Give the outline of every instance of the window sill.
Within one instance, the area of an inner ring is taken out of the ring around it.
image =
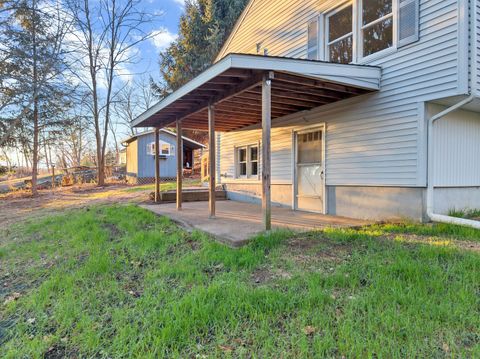
[[[356,62],[353,63],[355,64],[362,65],[366,65],[371,63],[384,57],[388,56],[397,52],[397,48],[396,47],[392,47],[381,51],[368,56],[362,58]]]

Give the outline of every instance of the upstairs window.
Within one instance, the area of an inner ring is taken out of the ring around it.
[[[353,61],[353,5],[348,5],[348,6],[335,11],[327,15],[326,20],[327,53],[328,61],[339,63],[349,63]]]
[[[307,54],[309,59],[317,58],[321,60],[338,63],[352,63],[390,49],[396,49],[410,44],[419,40],[419,15],[420,9],[419,0],[352,0],[344,3],[323,14],[316,20],[308,23],[308,49]]]
[[[393,23],[394,21],[392,0],[362,0],[361,12],[362,18],[362,25],[361,29],[363,57],[368,56],[391,47],[393,46]]]

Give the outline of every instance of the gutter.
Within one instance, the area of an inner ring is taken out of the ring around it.
[[[433,124],[438,120],[472,102],[476,98],[475,93],[474,79],[477,77],[477,66],[476,61],[477,53],[477,49],[476,45],[477,41],[476,25],[477,19],[476,11],[471,11],[472,15],[470,27],[471,40],[470,79],[470,95],[466,98],[456,104],[433,116],[428,121],[428,158],[427,179],[428,177],[427,194],[427,215],[430,219],[432,221],[470,227],[480,229],[480,221],[470,220],[434,213],[434,183],[433,179],[434,175],[434,167]]]

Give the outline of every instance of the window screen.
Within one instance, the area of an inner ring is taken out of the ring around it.
[[[307,52],[307,57],[308,59],[317,60],[318,58],[318,19],[309,22],[308,27],[308,31]]]
[[[398,45],[399,47],[407,45],[414,42],[418,41],[419,37],[419,0],[399,0],[398,19]]]

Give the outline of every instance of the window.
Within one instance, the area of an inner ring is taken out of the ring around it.
[[[160,142],[160,156],[170,156],[172,152],[173,154],[174,152],[174,146],[172,146],[168,143],[161,141]],[[155,141],[151,143],[147,144],[147,154],[155,156]]]
[[[247,176],[247,148],[239,148],[238,151],[238,175],[241,176]]]
[[[171,147],[170,144],[166,143],[160,142],[160,148],[161,150],[160,155],[169,156],[170,156],[171,152],[170,154]]]
[[[392,0],[362,0],[361,15],[362,19],[361,23],[362,25],[361,29],[363,58],[370,55],[393,46],[393,23],[394,19],[393,14],[393,7]]]
[[[258,176],[258,147],[256,146],[254,146],[249,148],[249,165],[250,175],[253,176]]]
[[[335,11],[328,15],[326,18],[327,53],[328,61],[339,63],[349,63],[353,61],[353,8],[351,4],[346,7]]]
[[[312,21],[308,23],[308,59],[317,56],[322,60],[338,63],[351,63],[392,48],[400,48],[419,40],[419,0],[352,0],[335,8],[319,17],[319,21]],[[315,35],[315,30],[319,31],[322,36]],[[318,46],[320,36],[322,46]]]
[[[250,146],[236,147],[236,178],[248,178],[257,177],[259,172],[259,149],[258,145],[252,145]]]
[[[317,19],[310,21],[308,25],[308,31],[307,52],[307,58],[313,60],[317,60],[318,58],[318,36],[319,32],[318,25],[318,19]]]

